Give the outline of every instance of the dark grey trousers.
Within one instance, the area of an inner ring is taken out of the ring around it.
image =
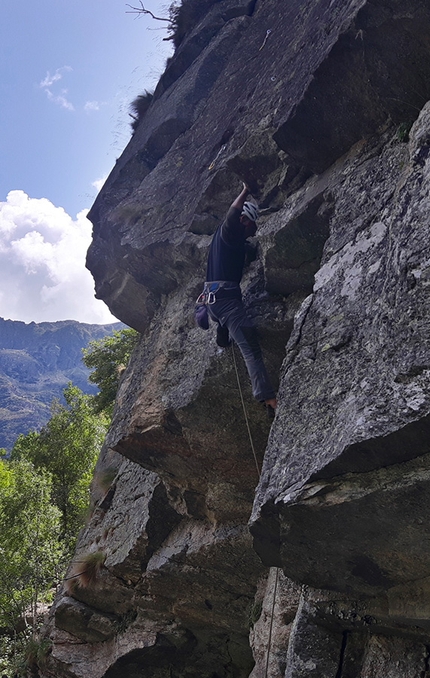
[[[244,359],[251,380],[253,396],[258,400],[263,401],[274,398],[276,394],[272,386],[263,361],[261,349],[258,339],[257,332],[240,299],[222,299],[208,306],[209,315],[222,326],[227,327],[230,336],[238,346]]]

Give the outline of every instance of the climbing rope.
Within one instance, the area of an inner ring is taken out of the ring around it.
[[[272,639],[273,623],[277,589],[279,576],[279,568],[276,568],[276,572],[273,597],[271,615],[269,631],[269,635],[267,652],[266,657],[265,678],[268,678],[269,662],[271,649]]]
[[[242,391],[236,359],[234,347],[234,342],[231,343],[232,348],[233,362],[235,370],[239,393],[240,395],[245,421],[249,437],[251,447],[257,471],[258,477],[261,478],[261,471],[259,467],[251,432]]]
[[[257,471],[259,478],[261,478],[261,473],[257,459],[257,458],[250,428],[241,386],[235,353],[234,346],[234,342],[231,343],[232,348],[233,362],[235,370],[238,388],[239,392],[246,425]],[[279,575],[279,568],[276,568],[276,572],[273,597],[270,622],[268,644],[266,658],[266,662],[264,678],[268,678],[269,663],[271,650],[273,630],[273,623]]]

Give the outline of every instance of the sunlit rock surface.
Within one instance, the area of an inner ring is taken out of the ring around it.
[[[81,537],[64,589],[56,599],[46,631],[54,642],[40,676],[200,678],[389,678],[425,676],[429,670],[430,587],[429,514],[429,341],[428,336],[430,107],[430,6],[420,0],[304,0],[215,1],[189,30],[158,85],[153,102],[90,211],[95,236],[87,258],[98,292],[116,316],[143,334],[121,383],[112,424],[95,475],[91,517]],[[247,270],[243,282],[246,303],[260,333],[269,370],[279,388],[279,407],[272,428],[260,404],[253,402],[240,355],[216,347],[213,327],[207,334],[195,327],[192,310],[203,280],[210,237],[245,180],[262,207],[257,258]],[[75,568],[99,550],[104,563],[92,584],[83,587]],[[241,405],[235,365],[243,393],[255,458]]]

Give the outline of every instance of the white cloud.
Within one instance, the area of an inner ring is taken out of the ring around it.
[[[48,97],[48,99],[59,105],[59,106],[68,110],[74,111],[75,109],[72,103],[68,100],[66,96],[68,92],[66,89],[62,90],[60,94],[55,95],[47,88],[45,91]]]
[[[69,66],[65,66],[56,70],[53,75],[48,71],[45,77],[38,85],[43,89],[49,88],[55,83],[62,79],[64,72],[68,72],[74,70]]]
[[[54,85],[62,79],[64,73],[74,70],[69,66],[65,66],[56,70],[54,74],[52,74],[48,71],[44,79],[39,83],[39,87],[44,90],[49,100],[53,102],[61,107],[71,111],[75,110],[74,105],[67,99],[68,89],[63,89],[58,93],[52,91],[52,86]]]
[[[102,301],[94,299],[94,283],[91,275],[85,267],[86,252],[91,240],[91,224],[86,218],[87,210],[81,211],[74,220],[60,207],[56,207],[47,199],[31,199],[22,190],[10,191],[6,202],[0,202],[0,268],[2,272],[0,287],[0,316],[8,319],[39,322],[72,319],[88,323],[107,323],[116,321]]]
[[[100,109],[100,103],[97,101],[87,101],[84,106],[84,110],[87,112],[95,111],[99,111]]]
[[[99,192],[103,186],[108,176],[107,174],[102,177],[92,182],[92,186],[96,188],[97,192]],[[1,221],[0,223],[0,230],[1,228]]]

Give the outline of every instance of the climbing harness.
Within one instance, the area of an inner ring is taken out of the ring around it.
[[[269,37],[272,32],[271,28],[266,31],[266,34],[262,44],[260,48],[259,49],[260,52],[265,46]]]
[[[220,282],[214,282],[212,283],[205,283],[202,293],[198,297],[195,304],[206,304],[213,305],[216,301],[216,293],[220,288]]]
[[[202,293],[198,297],[195,303],[195,307],[194,314],[196,323],[201,329],[208,330],[209,328],[209,316],[207,306],[216,303],[216,293],[219,289],[220,283],[216,282],[214,283],[205,283]]]
[[[218,299],[235,298],[241,298],[240,287],[238,283],[231,281],[215,281],[211,282],[205,282],[203,290],[196,300],[196,304],[213,305]]]
[[[205,330],[209,329],[209,320],[208,307],[214,304],[218,299],[237,298],[241,298],[240,287],[238,283],[231,281],[215,281],[211,282],[205,282],[202,293],[197,298],[194,312],[196,323],[200,328]]]

